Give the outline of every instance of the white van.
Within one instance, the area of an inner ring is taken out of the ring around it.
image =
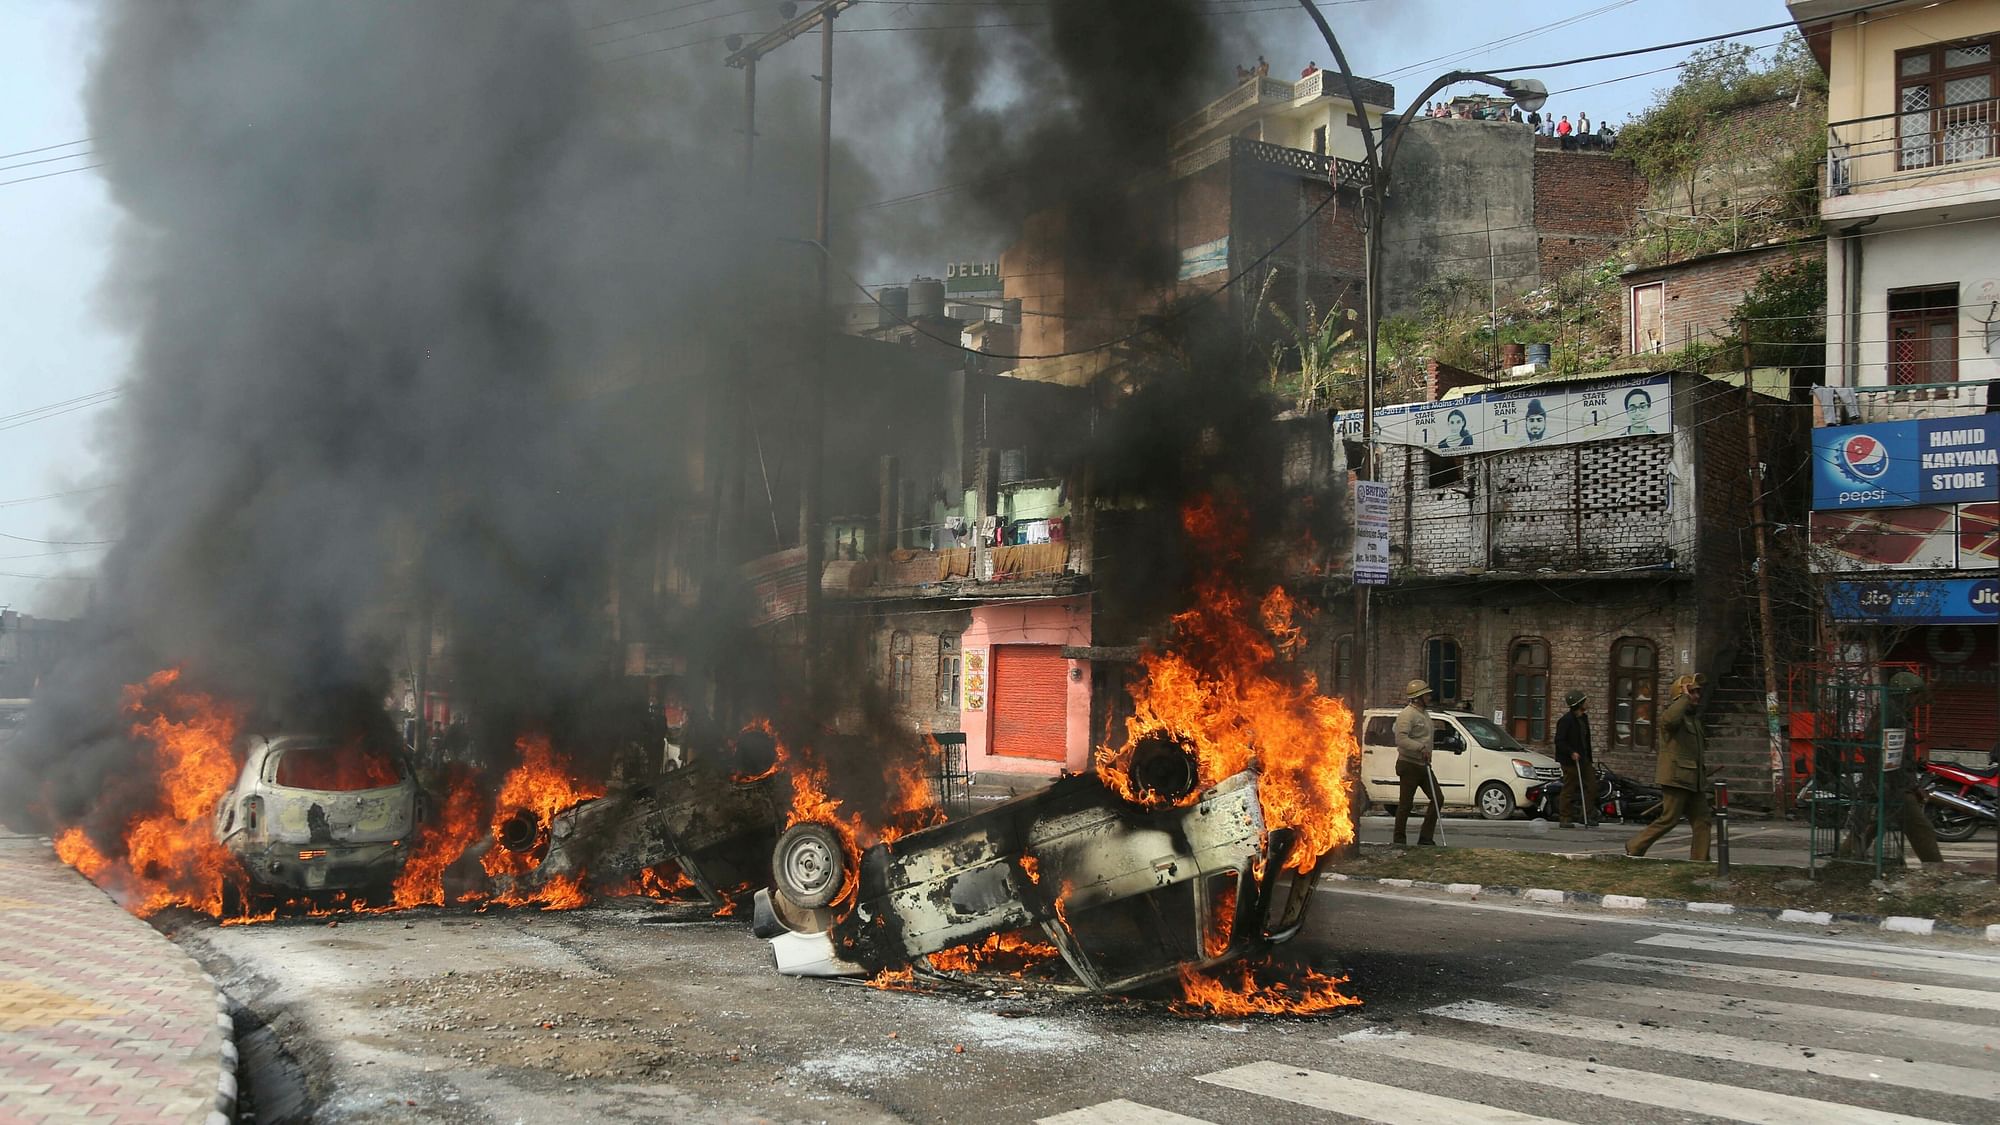
[[[1542,784],[1561,780],[1561,766],[1551,757],[1528,749],[1487,718],[1467,712],[1431,710],[1429,714],[1435,725],[1433,765],[1446,806],[1473,805],[1488,819],[1508,820],[1521,807],[1532,807],[1539,799]],[[1393,810],[1399,797],[1393,722],[1400,709],[1376,708],[1364,713],[1362,772],[1368,802]],[[1424,803],[1428,797],[1420,791],[1415,803]]]

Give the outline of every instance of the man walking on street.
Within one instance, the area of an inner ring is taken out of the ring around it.
[[[1554,754],[1563,769],[1563,787],[1560,799],[1560,827],[1572,828],[1572,810],[1580,805],[1584,827],[1594,826],[1593,810],[1596,786],[1589,725],[1583,706],[1587,697],[1583,691],[1573,689],[1565,695],[1566,713],[1558,720],[1554,738]]]
[[[1395,718],[1393,730],[1398,753],[1396,767],[1399,784],[1399,797],[1394,824],[1393,844],[1407,845],[1407,823],[1415,793],[1420,789],[1427,794],[1426,813],[1420,829],[1419,845],[1435,845],[1435,834],[1440,813],[1438,805],[1440,796],[1430,785],[1432,755],[1434,747],[1434,725],[1428,714],[1428,702],[1432,693],[1429,685],[1422,680],[1410,680],[1406,688],[1407,706]]]
[[[1623,850],[1630,857],[1642,856],[1648,848],[1677,824],[1685,815],[1692,829],[1691,858],[1698,863],[1708,861],[1711,820],[1709,801],[1704,787],[1707,783],[1703,726],[1698,711],[1706,678],[1699,674],[1683,674],[1672,683],[1670,702],[1660,719],[1656,779],[1663,792],[1663,804],[1655,821],[1630,839]]]

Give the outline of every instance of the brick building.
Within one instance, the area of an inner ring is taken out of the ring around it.
[[[1627,372],[1462,389],[1442,401],[1386,408],[1380,415],[1382,478],[1390,484],[1391,584],[1377,592],[1365,697],[1379,705],[1394,701],[1407,678],[1427,679],[1443,704],[1493,715],[1522,742],[1547,750],[1567,690],[1584,690],[1603,761],[1622,772],[1650,775],[1654,752],[1653,717],[1663,687],[1681,672],[1701,671],[1719,677],[1748,667],[1756,615],[1744,527],[1751,523],[1745,414],[1754,400],[1767,461],[1797,454],[1798,413],[1783,402],[1707,376]],[[1755,740],[1716,748],[1727,779],[1754,802],[1771,788],[1768,756]],[[1354,641],[1344,634],[1330,640],[1331,680],[1344,684]]]
[[[1544,284],[1577,267],[1600,261],[1631,236],[1639,221],[1639,210],[1649,187],[1631,162],[1614,151],[1562,149],[1557,138],[1536,137],[1533,162],[1534,221],[1539,279]]]
[[[1825,254],[1823,237],[1714,253],[1678,262],[1643,268],[1627,268],[1622,277],[1625,295],[1622,337],[1627,355],[1672,353],[1696,344],[1712,344],[1734,333],[1736,308],[1766,272]]]

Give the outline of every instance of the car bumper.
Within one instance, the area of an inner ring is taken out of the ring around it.
[[[290,844],[278,843],[232,848],[253,884],[261,888],[301,892],[352,890],[374,887],[393,880],[402,871],[409,850],[400,841],[362,844]]]

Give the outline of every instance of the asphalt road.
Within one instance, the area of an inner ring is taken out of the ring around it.
[[[564,913],[390,915],[331,926],[310,919],[240,927],[191,926],[178,935],[241,1004],[250,1091],[267,1118],[351,1122],[743,1121],[1216,1122],[1322,1121],[1333,1114],[1387,1122],[1560,1120],[1608,1125],[1719,1119],[1780,1122],[1995,1121],[2000,1107],[2000,956],[1981,942],[1884,938],[1861,931],[1784,931],[1370,894],[1327,886],[1310,928],[1285,955],[1348,975],[1365,1006],[1325,1019],[1183,1020],[1152,1004],[1059,994],[998,978],[966,992],[917,994],[779,977],[744,923],[685,909],[619,905]]]

